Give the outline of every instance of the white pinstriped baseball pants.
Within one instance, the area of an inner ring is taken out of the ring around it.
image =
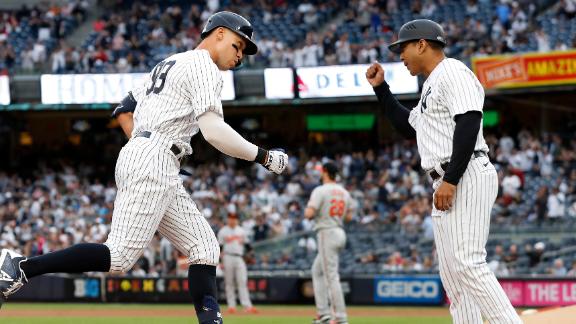
[[[489,231],[491,210],[497,196],[498,180],[495,169],[487,157],[478,157],[471,160],[456,189],[454,204],[449,210],[444,212],[433,209],[432,213],[433,219],[435,241],[438,255],[441,279],[451,302],[450,310],[454,323],[477,324],[483,323],[482,316],[490,323],[522,323],[501,286],[495,276],[487,266],[485,246],[487,242]],[[435,190],[439,185],[440,180],[434,183]]]
[[[190,264],[205,264],[217,266],[220,250],[215,234],[185,189],[179,176],[179,161],[170,150],[172,142],[160,134],[153,132],[150,138],[134,137],[122,148],[117,161],[115,174],[118,191],[114,206],[111,230],[105,243],[111,251],[111,272],[126,272],[134,265],[148,245],[156,231],[167,238],[179,251],[188,256]]]

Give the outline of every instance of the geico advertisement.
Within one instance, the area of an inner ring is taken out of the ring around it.
[[[443,303],[444,297],[440,278],[436,277],[414,278],[416,277],[376,277],[374,280],[375,287],[374,294],[374,301],[378,303],[391,303],[424,304],[439,304]]]
[[[264,70],[265,90],[265,97],[268,99],[293,99],[294,97],[293,70],[290,68],[269,68]]]
[[[10,104],[10,97],[9,82],[9,78],[6,76],[0,76],[0,104],[2,105],[6,105]]]
[[[361,65],[353,65],[333,66],[306,68],[297,68],[297,75],[298,87],[301,98],[338,97],[374,95],[372,87],[365,78],[366,71],[370,65],[365,64]],[[402,63],[383,63],[382,65],[385,72],[385,80],[390,85],[390,89],[393,94],[397,94],[418,93],[418,87],[417,77],[411,75]]]
[[[128,92],[141,85],[145,82],[148,73],[131,73],[127,74],[87,74],[65,75],[41,75],[41,95],[43,104],[78,104],[101,103],[116,103],[121,101],[125,97]],[[235,98],[233,75],[232,70],[223,72],[224,85],[222,91],[222,100],[231,100]],[[156,83],[157,87],[163,80],[158,79]]]

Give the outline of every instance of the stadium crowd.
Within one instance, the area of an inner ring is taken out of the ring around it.
[[[30,256],[43,254],[81,242],[102,242],[106,240],[111,220],[116,189],[113,181],[104,181],[94,178],[92,167],[66,165],[54,166],[40,165],[34,177],[24,178],[14,174],[0,173],[0,247],[13,247]],[[228,214],[236,214],[254,242],[310,231],[314,223],[303,218],[303,210],[310,193],[318,183],[323,157],[309,156],[302,151],[291,155],[288,174],[273,178],[265,169],[255,165],[248,169],[237,168],[236,160],[224,158],[220,163],[186,167],[192,176],[183,178],[185,187],[190,190],[192,197],[215,231],[222,227]],[[544,134],[537,136],[527,131],[521,131],[516,137],[486,135],[491,157],[497,167],[500,180],[500,192],[493,213],[493,222],[499,226],[548,225],[570,226],[576,222],[576,138],[561,138],[559,134]],[[403,141],[383,146],[377,150],[337,154],[331,157],[341,167],[340,180],[351,193],[356,203],[353,224],[357,228],[377,232],[384,228],[403,236],[415,236],[431,240],[433,236],[430,208],[431,186],[428,176],[420,170],[415,142]],[[186,274],[185,258],[172,248],[167,240],[157,236],[131,273],[135,275]],[[386,262],[385,269],[396,271],[434,267],[434,253],[427,255],[413,248],[408,255],[395,251]],[[251,261],[261,266],[270,263],[281,265],[291,262],[291,256],[285,253],[274,257],[265,254],[253,256]],[[367,253],[357,261],[363,263],[378,262],[378,254]],[[298,243],[311,251],[315,250],[315,241],[309,236]],[[529,200],[530,190],[538,191],[533,201]]]
[[[72,0],[63,5],[59,5],[53,2],[41,2],[30,8],[26,4],[17,10],[8,10],[0,8],[0,74],[7,74],[17,67],[23,72],[35,72],[42,71],[43,66],[51,56],[52,50],[70,34],[74,29],[86,19],[88,4],[87,0]]]
[[[242,0],[226,1],[210,0],[198,5],[175,1],[167,5],[159,2],[140,1],[118,2],[103,1],[107,13],[101,16],[93,23],[92,32],[81,46],[72,46],[63,37],[76,25],[84,21],[89,4],[88,0],[75,0],[62,7],[52,5],[47,8],[23,8],[17,11],[0,11],[0,71],[7,72],[17,67],[27,71],[49,71],[53,73],[146,72],[159,61],[174,53],[193,49],[199,42],[201,29],[209,15],[219,10],[231,10],[245,15],[255,22],[256,32],[254,37],[260,48],[258,55],[246,59],[246,65],[254,67],[293,67],[394,61],[399,59],[387,50],[401,24],[411,19],[426,18],[440,21],[447,35],[447,55],[468,61],[471,57],[515,52],[565,50],[576,47],[576,21],[575,17],[576,5],[575,0],[563,0],[544,10],[539,10],[531,0],[415,0],[408,2],[393,0],[356,0],[344,3],[340,1],[304,1],[298,4],[285,1],[260,0],[256,1]],[[44,62],[50,62],[47,70]]]

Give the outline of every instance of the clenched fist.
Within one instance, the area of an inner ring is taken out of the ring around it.
[[[375,62],[367,69],[366,73],[366,77],[367,81],[371,84],[372,88],[378,86],[384,82],[384,71],[381,65],[377,62]]]

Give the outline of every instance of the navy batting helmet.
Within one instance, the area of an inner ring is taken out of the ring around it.
[[[410,41],[423,39],[436,42],[440,44],[444,47],[446,43],[444,32],[442,27],[436,22],[426,19],[416,19],[418,20],[413,20],[403,25],[400,29],[398,35],[398,40],[388,46],[389,50],[399,55],[401,51],[401,44]]]
[[[219,27],[224,27],[234,32],[245,40],[246,46],[244,53],[247,55],[253,55],[257,53],[258,49],[256,44],[252,40],[253,28],[250,22],[243,17],[235,13],[226,11],[222,11],[214,14],[210,17],[208,19],[201,34],[201,39],[207,38],[211,31]]]

